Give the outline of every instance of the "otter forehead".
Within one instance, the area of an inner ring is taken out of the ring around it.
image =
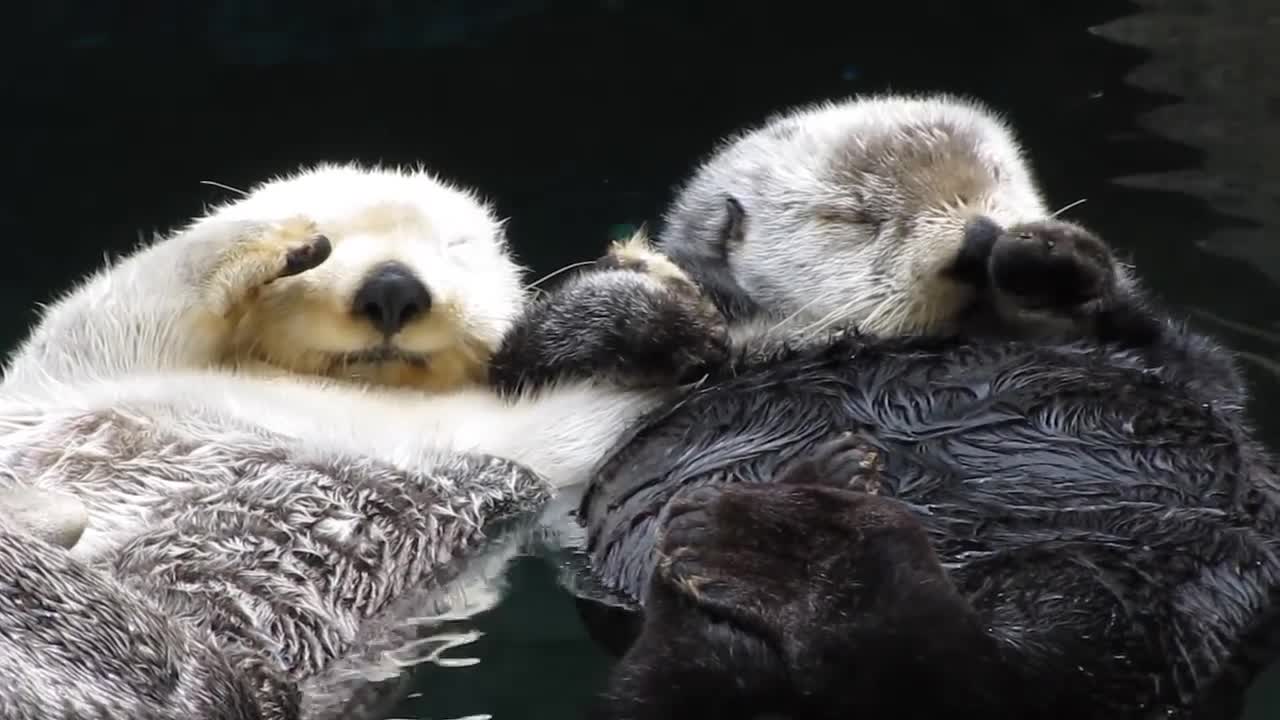
[[[1000,117],[977,101],[939,95],[866,97],[808,105],[770,118],[760,127],[744,132],[724,144],[696,173],[683,194],[684,203],[715,202],[715,195],[731,194],[743,201],[768,205],[781,217],[801,214],[827,219],[867,222],[914,218],[931,213],[949,215],[966,206],[1006,224],[1043,216],[1043,206],[1013,133]]]
[[[503,242],[502,224],[489,204],[472,192],[454,185],[424,170],[369,168],[353,165],[321,165],[271,180],[254,187],[247,196],[210,212],[221,219],[259,221],[303,215],[335,235],[334,240],[339,241],[348,236],[373,236],[393,240],[397,237],[449,245],[473,242]]]

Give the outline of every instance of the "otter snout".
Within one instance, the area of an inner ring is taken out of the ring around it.
[[[398,332],[413,319],[430,311],[432,298],[428,289],[407,266],[397,262],[389,262],[376,267],[364,279],[354,294],[352,311],[357,315],[364,316],[385,336],[391,336]]]
[[[985,287],[988,282],[988,265],[993,247],[1003,231],[1001,226],[986,216],[978,215],[969,220],[964,227],[961,245],[951,268],[951,273],[955,278],[980,288]]]

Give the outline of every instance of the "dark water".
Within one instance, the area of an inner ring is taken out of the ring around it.
[[[1156,292],[1244,355],[1255,386],[1255,416],[1265,437],[1279,446],[1280,345],[1280,249],[1269,233],[1280,215],[1280,100],[1274,30],[1264,0],[1064,3],[991,2],[981,6],[927,1],[830,10],[826,3],[636,2],[373,2],[360,4],[213,2],[104,2],[51,2],[12,12],[0,29],[6,102],[0,224],[8,255],[0,332],[7,347],[21,337],[33,307],[144,234],[169,228],[230,194],[201,180],[241,187],[309,161],[342,160],[424,163],[447,176],[477,186],[498,202],[522,259],[540,273],[596,255],[618,226],[655,220],[671,189],[720,136],[788,105],[863,91],[940,89],[976,94],[1006,111],[1028,145],[1049,196],[1062,205],[1086,197],[1069,215],[1094,226],[1129,255]],[[573,605],[538,559],[528,559],[512,570],[509,599],[479,621],[486,637],[455,654],[484,657],[477,667],[419,670],[421,692],[396,710],[399,717],[449,718],[486,713],[499,720],[575,717],[609,666],[578,625]],[[1280,716],[1280,668],[1258,686],[1247,718]],[[1100,36],[1088,29],[1123,16]]]

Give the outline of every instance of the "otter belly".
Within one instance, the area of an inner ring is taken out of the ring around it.
[[[934,341],[884,343],[871,349],[848,346],[802,351],[765,366],[743,367],[647,420],[631,439],[612,450],[579,507],[594,576],[611,592],[638,604],[653,568],[656,533],[671,498],[685,488],[711,483],[769,482],[819,443],[846,432],[861,433],[884,461],[877,492],[906,502],[923,521],[945,567],[981,613],[1000,614],[1009,598],[979,592],[979,586],[1029,572],[1007,560],[1035,546],[1049,555],[1048,568],[1073,556],[1105,555],[1118,571],[1137,572],[1139,563],[1152,562],[1150,546],[1257,530],[1240,524],[1240,468],[1249,465],[1232,424],[1178,388],[1139,370],[1131,358],[1073,346],[1049,348],[1014,343],[979,345]],[[1152,527],[1150,517],[1161,512],[1186,514],[1197,522],[1179,538],[1170,528]],[[1254,547],[1249,560],[1266,563],[1257,578],[1280,575],[1275,558]],[[1254,579],[1247,596],[1261,602],[1267,590]],[[1041,593],[1057,592],[1046,578]]]

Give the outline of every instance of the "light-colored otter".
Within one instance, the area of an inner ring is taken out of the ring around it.
[[[56,393],[69,384],[176,370],[241,368],[258,377],[283,373],[321,376],[413,390],[440,391],[485,383],[486,363],[523,300],[519,268],[505,250],[498,220],[469,193],[424,175],[414,178],[395,173],[370,173],[353,166],[323,166],[284,181],[271,183],[213,213],[166,241],[100,271],[42,310],[40,321],[7,363],[3,389],[26,393],[43,386]],[[78,542],[90,516],[74,496],[15,487],[0,503],[22,525],[67,548]],[[318,231],[318,217],[340,245]],[[313,215],[288,216],[292,208],[307,208]],[[227,232],[242,232],[238,242],[227,244]]]
[[[484,452],[520,462],[558,486],[580,481],[601,447],[654,400],[583,374],[535,397],[504,399],[487,387],[489,360],[522,310],[526,291],[519,268],[508,254],[500,223],[475,197],[421,172],[376,171],[347,166],[325,166],[268,183],[167,238],[103,269],[44,310],[40,321],[9,362],[0,392],[0,460],[4,471],[23,484],[75,490],[94,519],[75,551],[89,557],[117,526],[179,485],[205,482],[188,460],[158,455],[122,474],[113,452],[138,451],[116,429],[137,420],[140,432],[190,431],[213,448],[226,447],[217,435],[221,426],[280,434],[306,447],[380,458],[407,468],[424,468],[443,450]],[[615,272],[586,278],[590,293],[623,297],[630,283],[642,293],[661,287],[662,261],[639,240],[617,246],[619,257],[655,257],[654,273]],[[163,465],[185,467],[187,479],[172,478]]]
[[[326,165],[265,183],[246,196],[101,270],[51,305],[10,361],[0,393],[0,487],[11,495],[0,517],[0,559],[13,592],[0,593],[0,715],[26,720],[80,717],[277,719],[357,716],[370,699],[362,684],[427,654],[421,638],[443,617],[465,617],[495,602],[502,562],[520,548],[528,522],[559,487],[578,481],[636,416],[671,394],[680,375],[716,357],[716,313],[686,278],[638,239],[613,247],[609,265],[565,283],[555,297],[581,311],[547,324],[525,310],[525,285],[491,209],[474,196],[425,173]],[[644,317],[629,324],[597,321],[634,306],[683,334],[654,332]],[[72,519],[41,527],[29,508],[42,505]],[[640,366],[623,364],[623,346],[648,359]],[[524,391],[529,371],[551,384]]]
[[[471,193],[422,173],[371,171],[355,166],[322,166],[260,186],[240,199],[217,208],[175,234],[102,269],[44,309],[35,330],[7,362],[5,389],[134,376],[151,371],[196,370],[254,365],[253,375],[263,375],[264,369],[438,392],[485,383],[487,361],[525,299],[521,270],[508,253],[499,219]]]

